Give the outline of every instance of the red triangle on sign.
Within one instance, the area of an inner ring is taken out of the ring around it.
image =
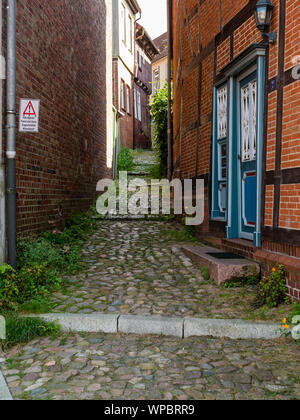
[[[23,114],[23,115],[27,115],[36,116],[36,112],[35,111],[31,101],[29,101],[29,102]]]

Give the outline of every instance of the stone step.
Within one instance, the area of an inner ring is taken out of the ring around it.
[[[192,245],[183,247],[183,250],[188,257],[197,265],[201,268],[205,266],[209,272],[210,278],[216,282],[219,287],[225,282],[245,278],[246,276],[256,274],[258,277],[260,273],[260,268],[259,264],[233,254],[232,257],[219,249],[206,246]]]
[[[141,176],[140,177],[146,176],[150,176],[150,172],[143,171],[139,172],[141,171],[130,171],[132,172],[128,172],[128,176],[135,177]]]

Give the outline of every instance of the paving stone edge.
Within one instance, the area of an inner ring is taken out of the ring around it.
[[[63,331],[83,332],[98,333],[96,332],[113,333],[123,333],[143,335],[154,334],[152,335],[173,336],[181,338],[186,338],[194,336],[212,336],[216,338],[247,339],[268,339],[268,340],[280,338],[281,334],[279,324],[260,322],[254,322],[235,319],[217,319],[195,318],[177,318],[154,316],[124,315],[116,314],[113,315],[97,313],[91,314],[58,314],[53,314],[33,315],[47,321],[59,323]]]

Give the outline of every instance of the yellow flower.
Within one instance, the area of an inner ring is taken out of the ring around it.
[[[286,329],[290,329],[290,326],[288,325],[284,325],[283,328]]]
[[[287,319],[285,317],[282,321],[283,324],[286,324],[287,323]]]
[[[274,267],[272,270],[272,272],[276,272],[278,270]]]

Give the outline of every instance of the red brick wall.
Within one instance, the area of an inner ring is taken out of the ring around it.
[[[300,25],[300,5],[299,0],[287,0],[286,28],[286,32],[285,51],[286,51],[285,58],[285,70],[289,69],[295,65],[300,62],[299,54],[300,54],[299,48],[300,42],[300,33],[299,29]]]
[[[40,132],[36,134],[18,133],[17,138],[17,225],[18,233],[24,235],[42,231],[49,227],[48,221],[57,214],[56,209],[60,206],[65,217],[71,210],[84,211],[91,205],[96,196],[96,185],[98,180],[111,173],[106,166],[106,132],[105,31],[106,13],[104,0],[95,1],[65,0],[50,2],[39,0],[18,0],[17,5],[17,103],[22,98],[41,99],[40,116]]]
[[[267,187],[266,185],[266,190],[265,209],[265,226],[273,226],[273,219],[274,199],[274,185],[268,185]]]
[[[218,72],[227,65],[230,61],[230,37],[226,37],[228,38],[220,44],[217,48],[217,72]]]
[[[261,32],[257,29],[254,17],[255,16],[251,16],[248,20],[238,27],[234,33],[234,58],[241,54],[244,50],[252,44],[259,43],[261,40]]]
[[[268,158],[266,164],[266,168],[268,172],[275,169],[276,145],[276,136],[277,132],[276,128],[277,118],[277,90],[268,95],[268,115],[267,138],[267,152]]]
[[[282,185],[281,188],[280,216],[280,227],[288,229],[300,229],[300,184],[290,184],[288,185]]]
[[[120,119],[120,139],[121,145],[122,145],[127,148],[133,149],[133,113],[132,98],[132,94],[131,97],[131,106],[130,104],[131,109],[131,113],[129,115],[126,111],[121,111],[126,115]]]
[[[300,80],[289,85],[284,88],[283,117],[282,149],[282,169],[300,167],[300,126],[299,122],[300,108]],[[300,230],[300,223],[298,227]]]

